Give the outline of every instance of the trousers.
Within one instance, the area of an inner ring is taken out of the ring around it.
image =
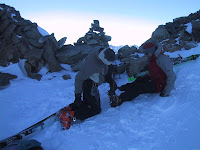
[[[73,103],[69,105],[74,111],[74,116],[77,118],[75,119],[84,120],[95,115],[100,113],[101,111],[100,97],[98,87],[95,82],[91,81],[93,80],[88,79],[83,82],[83,88],[82,86],[83,94],[83,100],[80,106],[75,103]]]
[[[157,88],[155,83],[153,82],[147,77],[148,78],[139,78],[134,81],[135,82],[129,83],[128,83],[120,87],[119,90],[124,91],[124,92],[119,95],[119,99],[123,102],[126,101],[130,101],[132,100],[141,94],[148,93],[157,93]]]

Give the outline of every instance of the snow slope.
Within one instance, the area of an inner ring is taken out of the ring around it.
[[[61,130],[58,122],[45,129],[27,137],[27,139],[35,139],[41,142],[44,150],[67,150],[65,149],[78,150],[80,149],[87,150],[155,150],[159,149],[166,150],[200,150],[200,129],[200,87],[200,59],[186,63],[183,65],[179,65],[174,68],[177,78],[175,88],[172,92],[170,97],[161,97],[157,94],[145,94],[141,95],[131,102],[126,102],[116,108],[110,108],[109,103],[109,99],[105,92],[109,89],[108,84],[104,84],[99,87],[101,99],[102,113],[96,116],[90,118],[79,124],[74,125],[67,131]],[[74,80],[76,73],[71,72],[69,65],[61,65],[69,71],[62,71],[58,73],[53,73],[45,74],[45,68],[41,71],[44,75],[41,81],[33,80],[24,76],[17,64],[12,64],[7,67],[1,67],[0,71],[6,73],[10,73],[18,76],[18,78],[11,81],[11,85],[7,88],[0,91],[0,116],[1,120],[0,127],[0,140],[12,135],[43,119],[63,107],[74,101]],[[200,53],[200,45],[188,51],[184,50],[168,55],[175,57],[179,53],[185,57],[195,53]],[[118,86],[127,83],[127,78],[125,74],[120,79],[116,79]],[[62,79],[62,75],[67,73],[71,75],[72,79],[66,81]]]

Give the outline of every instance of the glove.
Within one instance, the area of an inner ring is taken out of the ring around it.
[[[160,93],[161,98],[162,97],[166,97],[169,96],[169,94],[168,96],[164,90],[163,89]]]
[[[74,104],[76,104],[79,108],[81,106],[82,102],[81,98],[81,94],[75,94],[75,99]]]

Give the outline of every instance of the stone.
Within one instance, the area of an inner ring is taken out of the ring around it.
[[[158,27],[152,34],[152,38],[157,39],[159,41],[161,41],[165,39],[169,38],[170,35],[169,34],[164,25],[162,25],[158,26]]]
[[[24,36],[28,39],[38,39],[42,36],[41,35],[37,29],[38,28],[29,28],[29,30],[25,30],[24,32]]]
[[[10,85],[10,80],[16,79],[17,77],[17,76],[9,74],[10,73],[4,73],[0,72],[0,90],[4,89]]]
[[[44,49],[39,49],[34,47],[28,51],[24,56],[24,58],[27,58],[25,59],[30,58],[32,58],[30,57],[37,59],[42,59],[43,53],[44,53]]]
[[[43,44],[40,44],[37,39],[27,39],[28,43],[32,46],[38,48],[42,48],[43,46]]]
[[[129,65],[128,74],[129,77],[137,75],[143,71],[148,69],[144,69],[147,68],[148,64],[148,58],[146,57],[141,57],[137,59],[131,59],[133,60],[129,61]]]
[[[192,37],[194,41],[199,42],[200,42],[200,20],[198,21],[192,21]]]
[[[4,19],[4,20],[0,22],[0,32],[3,33],[6,29],[6,28],[12,24],[12,23],[11,19],[6,19],[8,18]]]
[[[12,43],[15,45],[21,42],[21,40],[14,32],[11,37],[12,39]]]
[[[4,15],[6,13],[7,9],[4,9],[0,10],[0,17]]]
[[[8,35],[13,33],[16,27],[16,25],[15,24],[11,24],[4,30],[3,34],[6,35],[7,34]]]
[[[197,43],[193,42],[186,42],[183,47],[187,50],[188,50],[197,46],[198,46]]]
[[[70,78],[72,77],[68,74],[62,76],[64,80],[72,79]]]
[[[64,37],[58,41],[58,49],[60,49],[64,44],[67,38],[68,37]]]
[[[134,49],[132,49],[127,45],[125,45],[125,46],[119,49],[118,52],[118,59],[121,59],[119,60],[126,58],[130,58],[132,53],[133,55],[135,53]]]
[[[61,49],[60,48],[57,52],[56,56],[60,63],[68,64],[70,65],[78,63],[79,61],[83,59],[92,51],[97,48],[99,48],[102,46],[89,45],[85,45],[85,44],[83,45],[74,45],[76,46],[70,45],[64,45]]]
[[[62,70],[62,67],[61,67],[59,62],[58,61],[56,57],[55,50],[51,47],[50,46],[49,41],[47,41],[43,44],[45,44],[44,47],[44,53],[43,55],[46,62],[49,68],[50,72],[57,72]]]

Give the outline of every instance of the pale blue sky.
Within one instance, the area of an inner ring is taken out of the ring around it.
[[[14,7],[18,10],[23,18],[30,20],[37,23],[40,27],[44,28],[49,34],[54,33],[57,40],[63,37],[67,37],[66,44],[72,44],[78,40],[78,38],[84,36],[89,29],[91,24],[94,19],[98,19],[106,34],[112,36],[112,40],[108,43],[116,46],[119,45],[138,45],[138,46],[144,42],[151,37],[152,32],[159,26],[157,25],[165,24],[168,22],[172,22],[174,18],[186,16],[199,10],[200,2],[199,0],[167,0],[165,1],[159,0],[103,0],[99,1],[91,0],[32,0],[1,0],[1,2]]]

